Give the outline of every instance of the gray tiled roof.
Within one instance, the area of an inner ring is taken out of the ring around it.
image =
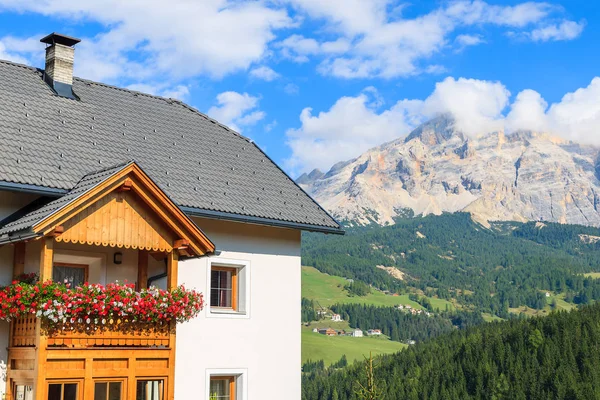
[[[129,161],[85,175],[68,193],[61,197],[48,203],[41,207],[12,222],[7,224],[0,229],[0,243],[9,234],[19,233],[20,234],[28,234],[33,233],[32,227],[69,204],[124,168],[133,162]]]
[[[81,101],[72,100],[56,96],[43,80],[41,70],[0,60],[0,181],[70,191],[83,176],[93,171],[127,160],[135,160],[174,202],[188,212],[234,219],[248,219],[255,222],[287,226],[300,226],[308,230],[339,231],[339,224],[321,208],[251,141],[179,101],[157,97],[76,78],[72,88]]]

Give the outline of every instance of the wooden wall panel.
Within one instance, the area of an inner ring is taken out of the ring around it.
[[[153,251],[168,252],[172,251],[172,245],[176,239],[173,234],[134,192],[118,192],[114,191],[102,198],[77,214],[63,224],[64,232],[55,239],[59,242],[130,248]]]

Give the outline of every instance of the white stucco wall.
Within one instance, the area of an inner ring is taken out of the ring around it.
[[[179,283],[203,292],[206,300],[209,295],[209,286],[207,270],[210,261],[217,258],[222,262],[233,260],[249,262],[249,298],[248,317],[232,318],[209,316],[208,307],[194,320],[177,326],[176,378],[175,399],[206,399],[208,374],[243,374],[242,390],[238,399],[301,399],[301,342],[299,325],[300,321],[301,278],[300,259],[300,231],[221,221],[197,219],[197,223],[221,252],[219,256],[182,261],[179,265]]]

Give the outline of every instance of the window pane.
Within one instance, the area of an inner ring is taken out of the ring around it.
[[[77,384],[73,383],[71,384],[64,384],[64,392],[63,399],[61,400],[77,400]]]
[[[62,385],[60,384],[51,384],[49,385],[48,394],[48,400],[62,400],[61,397],[61,393]]]
[[[70,266],[53,265],[53,276],[52,278],[54,282],[66,283],[65,281],[73,287],[82,285],[85,281],[85,268],[69,267]]]
[[[109,385],[109,393],[108,400],[121,400],[121,382],[110,382]]]
[[[33,400],[33,396],[32,387],[27,385],[15,385],[15,394],[14,399],[17,400]]]
[[[162,380],[156,380],[152,381],[138,381],[136,391],[136,400],[162,400]]]
[[[231,271],[225,271],[213,270],[211,273],[211,283],[210,304],[214,307],[219,307],[232,308],[232,283],[233,275]]]
[[[102,382],[100,383],[95,383],[94,400],[106,400],[107,398],[107,384],[106,382]]]
[[[224,379],[211,379],[210,386],[210,400],[230,400],[230,378]]]

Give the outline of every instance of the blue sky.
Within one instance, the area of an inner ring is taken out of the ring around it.
[[[43,46],[38,39],[54,30],[83,39],[76,49],[75,71],[78,76],[168,97],[177,97],[253,139],[293,176],[316,167],[326,170],[335,162],[355,157],[368,148],[404,135],[420,123],[443,111],[454,114],[461,129],[471,136],[502,128],[508,132],[523,129],[545,131],[579,142],[600,144],[600,74],[600,2],[579,0],[539,2],[509,1],[483,1],[301,0],[248,1],[226,0],[184,0],[160,1],[0,0],[0,58],[43,67]]]

